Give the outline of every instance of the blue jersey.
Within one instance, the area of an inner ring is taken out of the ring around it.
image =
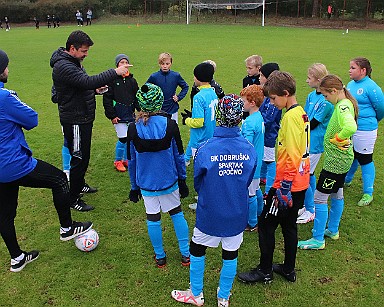
[[[310,133],[310,154],[318,154],[324,152],[324,137],[326,130],[328,124],[333,112],[334,106],[328,101],[327,101],[323,95],[315,90],[308,95],[304,109],[307,114],[310,121],[313,119],[317,120],[319,123]]]
[[[189,144],[191,148],[197,148],[199,144],[207,140],[213,136],[214,131],[216,124],[215,110],[218,102],[218,99],[214,89],[211,87],[202,87],[198,93],[194,97],[193,102],[192,115],[192,119],[199,118],[204,118],[204,123],[202,127],[198,128],[190,128],[190,142]]]
[[[257,159],[257,164],[255,172],[253,178],[258,180],[260,177],[261,167],[262,163],[261,162],[263,158],[264,152],[264,121],[261,112],[257,111],[247,117],[243,123],[241,130],[241,133],[254,147]]]
[[[33,171],[36,166],[37,162],[32,156],[32,152],[29,148],[22,129],[29,130],[37,126],[38,122],[38,116],[36,112],[19,99],[15,92],[8,90],[4,88],[4,83],[0,81],[0,182],[3,183],[11,182],[21,178]]]
[[[229,128],[221,127],[216,127],[213,137],[208,140],[198,148],[195,158],[194,167],[194,186],[199,195],[196,216],[196,227],[204,233],[212,236],[223,237],[228,237],[237,235],[243,232],[247,224],[248,218],[248,187],[251,183],[256,165],[256,155],[253,146],[241,135],[238,127]]]
[[[264,121],[265,129],[264,140],[264,144],[266,147],[275,148],[276,141],[280,127],[280,122],[282,114],[282,111],[270,103],[270,98],[266,97],[263,102],[259,109],[260,112],[263,117]]]
[[[363,131],[370,131],[374,130],[378,128],[378,123],[384,116],[384,98],[383,93],[381,89],[373,80],[367,76],[362,79],[358,81],[350,81],[347,86],[348,90],[357,101],[359,110],[357,122],[358,130]]]

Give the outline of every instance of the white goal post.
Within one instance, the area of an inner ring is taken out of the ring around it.
[[[186,24],[189,24],[192,10],[192,8],[203,9],[233,9],[244,10],[255,9],[261,6],[263,7],[262,12],[262,26],[264,26],[265,14],[265,0],[255,0],[251,2],[247,2],[239,0],[231,0],[235,2],[226,1],[224,3],[223,0],[214,1],[196,0],[186,0]]]

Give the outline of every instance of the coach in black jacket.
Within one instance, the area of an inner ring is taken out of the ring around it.
[[[115,69],[110,69],[94,76],[88,76],[81,63],[88,54],[88,50],[94,43],[87,34],[82,31],[74,31],[68,37],[65,48],[61,47],[52,54],[50,64],[53,69],[52,75],[53,85],[56,91],[54,101],[58,103],[60,121],[63,128],[63,132],[71,154],[70,188],[71,200],[71,207],[80,211],[88,211],[94,209],[78,197],[85,183],[84,177],[89,164],[92,130],[96,106],[95,94],[101,92],[105,86],[119,76],[124,75],[128,72],[128,67],[122,66]]]

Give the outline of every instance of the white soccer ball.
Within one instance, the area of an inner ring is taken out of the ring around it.
[[[85,252],[89,252],[93,250],[98,246],[99,240],[99,236],[97,232],[93,229],[90,229],[85,233],[81,235],[74,238],[75,244],[78,249]]]

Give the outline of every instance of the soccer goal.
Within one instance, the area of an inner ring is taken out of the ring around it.
[[[265,0],[233,0],[232,1],[228,0],[186,0],[186,23],[189,25],[192,11],[193,7],[199,10],[203,9],[220,10],[247,10],[256,9],[262,6],[263,7],[262,14],[262,26],[264,26],[264,22],[265,14],[264,16],[265,8]]]

